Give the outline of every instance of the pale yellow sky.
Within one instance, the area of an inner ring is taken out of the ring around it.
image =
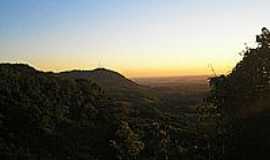
[[[129,1],[115,1],[111,0],[97,1],[60,1],[19,1],[15,3],[4,2],[0,7],[0,62],[10,62],[27,63],[46,71],[61,71],[75,69],[93,69],[97,67],[103,67],[115,70],[129,77],[194,75],[211,74],[210,63],[217,73],[228,73],[241,58],[238,53],[245,48],[244,43],[254,47],[255,37],[263,26],[270,27],[270,22],[265,20],[270,19],[269,0],[229,0],[225,1],[205,0],[166,0],[147,1],[143,0]]]

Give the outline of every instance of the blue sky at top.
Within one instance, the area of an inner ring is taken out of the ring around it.
[[[240,58],[237,53],[243,49],[245,42],[253,46],[255,35],[260,32],[261,27],[270,25],[268,21],[270,17],[269,9],[270,1],[264,0],[230,0],[224,1],[218,0],[121,0],[0,0],[0,62],[18,62],[29,63],[41,69],[57,71],[76,68],[89,69],[96,67],[100,62],[106,67],[120,71],[129,76],[157,76],[189,74],[206,74],[210,71],[207,67],[209,63],[213,64],[219,73],[228,72]]]

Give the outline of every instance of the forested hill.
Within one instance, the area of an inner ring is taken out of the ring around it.
[[[108,138],[113,140],[114,133],[117,127],[120,123],[121,116],[114,116],[117,112],[117,107],[104,96],[101,89],[94,83],[87,80],[77,80],[60,78],[51,74],[38,71],[26,65],[19,64],[15,65],[7,64],[0,64],[0,155],[4,159],[94,159],[93,157],[104,159],[108,156],[113,153],[113,149],[108,142]]]
[[[97,68],[97,69],[86,71],[75,70],[67,72],[62,72],[57,75],[59,75],[64,77],[68,77],[78,79],[89,79],[99,84],[105,88],[117,87],[134,88],[139,87],[136,83],[128,79],[122,75],[117,72],[108,69],[102,68]]]
[[[131,80],[128,79],[119,73],[111,70],[102,68],[100,68],[93,70],[83,71],[77,70],[59,73],[55,74],[60,77],[61,77],[77,79],[83,79],[90,80],[96,83],[104,89],[106,95],[112,98],[113,100],[131,107],[132,108],[139,108],[139,109],[147,107],[147,106],[152,108],[153,107],[158,105],[159,103],[159,97],[157,93],[151,89],[145,86],[139,85]]]
[[[193,155],[195,142],[194,138],[198,136],[193,132],[194,128],[190,129],[184,121],[175,117],[159,113],[157,109],[150,109],[146,106],[142,106],[140,111],[135,112],[125,105],[121,105],[105,95],[103,90],[95,83],[88,79],[78,79],[63,77],[55,74],[38,71],[28,65],[18,64],[0,64],[0,155],[1,159],[7,159],[37,160],[41,159],[48,160],[54,159],[59,160],[117,160],[121,159],[130,160],[141,159],[139,160],[160,159],[176,159],[183,157],[200,157],[200,154]]]

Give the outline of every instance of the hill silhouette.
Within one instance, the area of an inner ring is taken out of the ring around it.
[[[102,68],[97,68],[97,69],[86,71],[76,70],[65,72],[63,72],[59,73],[60,76],[78,79],[89,79],[104,87],[105,88],[119,87],[124,88],[134,88],[139,87],[139,85],[123,76],[123,75],[119,73],[108,69]]]
[[[1,159],[14,159],[31,160],[46,159],[65,160],[69,159],[82,160],[114,160],[125,159],[129,160],[140,159],[144,160],[153,159],[175,159],[180,157],[193,156],[194,148],[193,139],[197,137],[193,129],[187,128],[189,127],[182,118],[162,113],[158,109],[155,105],[149,106],[149,103],[140,102],[142,99],[138,97],[133,99],[132,103],[136,103],[137,107],[124,105],[107,96],[99,85],[87,78],[72,78],[53,73],[38,71],[28,65],[18,64],[0,64],[0,155]],[[123,77],[113,72],[104,71],[106,76],[115,76],[126,81]]]
[[[76,79],[85,79],[90,80],[96,83],[104,89],[106,95],[112,98],[113,100],[126,105],[132,108],[140,108],[143,106],[148,106],[153,109],[158,105],[159,105],[159,97],[157,93],[150,88],[149,87],[140,85],[135,82],[131,80],[126,78],[126,77],[119,73],[108,69],[102,68],[97,68],[97,69],[85,71],[77,70],[70,71],[58,73],[57,75],[61,77],[71,78]],[[141,109],[144,110],[146,109]]]
[[[23,159],[27,160],[34,159],[95,159],[92,157],[98,157],[101,159],[107,159],[112,158],[114,150],[107,141],[107,139],[113,139],[115,130],[120,123],[117,108],[119,108],[102,93],[102,89],[94,83],[88,80],[77,80],[59,77],[51,73],[38,71],[28,65],[18,64],[0,64],[0,145],[0,155],[1,159]],[[106,158],[110,153],[111,155]]]

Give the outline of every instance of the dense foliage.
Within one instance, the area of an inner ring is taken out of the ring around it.
[[[119,124],[117,119],[110,112],[114,109],[112,104],[106,102],[101,90],[97,85],[85,80],[79,80],[59,79],[52,75],[36,71],[28,66],[22,65],[4,65],[0,65],[0,104],[1,144],[0,148],[1,152],[1,156],[5,159],[38,159],[42,158],[49,159],[79,159],[100,158],[108,157],[113,151],[108,144],[106,146],[106,141],[113,138],[113,134]]]
[[[211,93],[207,100],[208,104],[208,108],[212,108],[211,115],[216,118],[216,128],[218,128],[220,137],[223,141],[219,143],[216,147],[219,150],[223,150],[222,155],[219,159],[262,159],[266,157],[269,152],[270,141],[270,131],[268,125],[270,121],[270,44],[270,33],[268,29],[264,28],[263,27],[261,35],[256,36],[258,45],[256,48],[247,48],[244,52],[243,58],[236,66],[230,74],[226,76],[224,75],[210,79]],[[217,139],[215,139],[215,143],[217,143]]]
[[[125,160],[132,159],[158,159],[162,160],[200,157],[200,154],[192,154],[197,152],[193,139],[198,136],[195,131],[189,129],[189,125],[194,123],[191,121],[187,124],[184,116],[179,117],[159,112],[157,108],[149,110],[148,106],[142,106],[146,110],[142,110],[137,113],[135,109],[118,102],[107,96],[99,86],[87,79],[76,79],[67,77],[63,77],[53,73],[47,73],[38,71],[26,65],[18,64],[0,64],[0,157],[13,160],[22,159],[30,160],[35,159],[55,159],[106,160],[121,159]]]

